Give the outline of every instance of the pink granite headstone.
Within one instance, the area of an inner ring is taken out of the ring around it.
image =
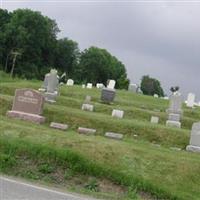
[[[7,112],[7,116],[15,118],[19,118],[25,120],[31,121],[37,123],[41,123],[45,121],[45,118],[42,116],[41,115],[43,111],[44,97],[38,91],[31,89],[17,89],[15,92],[15,97],[13,103],[12,110]]]

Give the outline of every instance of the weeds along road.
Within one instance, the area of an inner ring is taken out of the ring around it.
[[[76,195],[70,193],[70,194],[58,191],[57,190],[39,186],[32,184],[27,183],[10,178],[0,176],[0,199],[3,200],[96,200],[89,198],[83,197]]]

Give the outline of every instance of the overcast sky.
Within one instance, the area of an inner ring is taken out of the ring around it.
[[[168,93],[170,86],[180,86],[180,91],[185,95],[191,91],[197,95],[196,101],[200,101],[200,27],[199,23],[200,19],[200,1],[178,1],[174,2],[166,1],[100,1],[53,1],[37,0],[27,1],[23,0],[19,1],[1,0],[1,7],[10,11],[20,8],[29,8],[33,10],[41,11],[45,15],[53,19],[55,19],[61,31],[57,37],[67,37],[78,42],[81,50],[93,46],[107,49],[110,53],[114,55],[125,64],[129,77],[132,83],[140,83],[140,80],[143,75],[149,75],[160,80],[165,92]]]

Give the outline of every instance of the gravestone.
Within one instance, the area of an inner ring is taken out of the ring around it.
[[[183,112],[182,111],[182,97],[180,93],[178,92],[174,92],[176,93],[173,93],[170,97],[169,109],[167,110],[168,116],[168,120],[166,121],[166,125],[168,126],[180,128],[181,127],[181,123],[180,122],[181,116]]]
[[[85,84],[82,84],[82,88],[84,89],[86,87]]]
[[[84,103],[83,105],[82,103],[82,108],[80,109],[87,111],[93,112],[94,108],[94,106],[93,105]]]
[[[123,134],[116,133],[112,132],[106,132],[105,134],[105,138],[106,137],[113,139],[121,140],[123,138]]]
[[[152,116],[151,119],[151,123],[158,124],[159,120],[159,117],[155,116]]]
[[[83,134],[90,135],[94,135],[96,133],[96,129],[85,128],[83,127],[79,127],[78,129],[78,133]]]
[[[114,89],[115,87],[116,81],[114,80],[109,80],[107,87],[109,89]]]
[[[15,91],[15,95],[13,103],[12,110],[7,112],[7,116],[14,118],[17,118],[33,122],[37,123],[41,123],[45,121],[45,117],[41,116],[41,115],[43,111],[44,98],[42,94],[41,95],[38,91],[31,89],[18,89]]]
[[[105,86],[101,83],[97,83],[96,86],[96,88],[101,89]]]
[[[105,102],[106,103],[110,103],[114,101],[115,95],[116,93],[114,89],[104,88],[103,88],[101,92],[101,101]]]
[[[114,109],[113,109],[112,113],[112,117],[121,118],[123,118],[124,112],[125,111]]]
[[[195,99],[195,94],[191,93],[189,93],[187,99],[187,105],[186,103],[187,107],[193,108],[194,107]]]
[[[192,127],[191,135],[190,139],[190,143],[186,148],[187,151],[199,152],[200,154],[200,122],[196,123],[194,123]]]
[[[91,96],[87,95],[84,102],[86,103],[90,103],[91,101]]]
[[[132,92],[136,93],[138,90],[138,85],[136,84],[130,84],[128,89],[131,93]]]
[[[92,89],[92,83],[87,83],[87,84],[86,88],[91,89]]]
[[[69,86],[73,86],[74,84],[74,80],[70,79],[68,79],[66,85]]]
[[[43,83],[41,88],[39,88],[39,91],[44,92],[48,91],[47,90],[48,82],[48,80],[50,73],[47,73],[45,76]]]
[[[68,129],[68,125],[66,124],[59,123],[53,122],[51,122],[50,127],[53,128],[63,130],[67,130]]]
[[[158,94],[154,94],[154,98],[158,98],[160,96]]]
[[[57,74],[57,70],[53,69],[51,69],[51,71],[48,77],[48,81],[47,90],[45,94],[45,101],[52,103],[54,103],[56,98],[58,95],[58,90],[59,82]]]

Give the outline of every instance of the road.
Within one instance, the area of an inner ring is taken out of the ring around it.
[[[0,176],[0,200],[94,200],[94,199],[83,197],[76,195],[68,193],[61,192],[54,189],[52,189],[45,187],[38,186],[33,184],[25,183],[25,182],[9,178]]]

